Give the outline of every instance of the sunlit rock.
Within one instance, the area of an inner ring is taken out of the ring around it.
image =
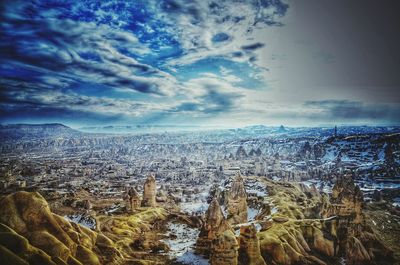
[[[155,178],[153,175],[149,175],[146,180],[145,185],[144,183],[143,198],[141,205],[144,207],[155,207],[156,205],[156,183]]]
[[[234,224],[243,223],[247,222],[247,195],[246,190],[244,186],[243,178],[241,176],[239,172],[235,177],[235,178],[231,185],[227,200],[227,207],[226,205],[227,213],[227,219],[229,223]]]

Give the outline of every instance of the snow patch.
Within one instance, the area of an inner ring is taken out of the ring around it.
[[[167,234],[170,238],[162,240],[169,245],[170,249],[169,255],[177,261],[184,264],[206,265],[208,264],[208,260],[194,253],[194,249],[193,248],[196,242],[199,233],[198,229],[191,228],[185,224],[177,223],[169,223],[167,227],[168,231]]]

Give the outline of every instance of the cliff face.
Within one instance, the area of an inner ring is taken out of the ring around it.
[[[243,179],[238,173],[232,183],[228,196],[227,201],[227,219],[230,224],[234,224],[243,223],[247,222],[247,194],[244,185]]]

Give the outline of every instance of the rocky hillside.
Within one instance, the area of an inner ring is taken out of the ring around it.
[[[258,198],[260,204],[266,204],[270,206],[262,209],[253,221],[236,225],[230,224],[224,215],[218,202],[219,194],[213,199],[206,213],[205,222],[201,230],[197,243],[197,251],[210,257],[211,265],[232,264],[244,265],[249,264],[275,264],[284,265],[307,264],[323,265],[334,264],[351,264],[355,265],[368,264],[397,264],[394,255],[392,246],[388,246],[368,223],[364,211],[363,195],[359,187],[355,185],[351,177],[347,176],[338,180],[334,187],[331,195],[322,194],[314,187],[307,187],[303,185],[264,180],[268,196]],[[239,235],[234,232],[239,230]]]
[[[21,140],[25,139],[50,138],[61,138],[65,137],[78,136],[82,134],[80,131],[74,130],[69,127],[62,124],[55,123],[51,124],[20,124],[0,125],[0,140]]]
[[[144,232],[150,230],[153,223],[165,219],[166,215],[164,210],[160,208],[150,208],[135,214],[123,217],[103,217],[101,227],[94,231],[75,223],[71,222],[58,215],[51,212],[46,200],[38,193],[22,191],[3,197],[0,202],[1,206],[0,213],[0,255],[2,264],[15,265],[25,264],[42,265],[58,265],[62,264],[75,265],[124,264],[146,264],[146,257],[137,258],[137,253],[131,245],[139,240]],[[157,244],[153,242],[152,247]]]
[[[68,197],[54,197],[45,194],[51,204],[61,215],[52,212],[47,201],[39,193],[20,191],[0,198],[0,258],[1,264],[76,265],[121,264],[176,264],[247,265],[290,265],[303,264],[316,265],[363,264],[375,265],[398,264],[397,229],[378,231],[382,225],[373,221],[388,217],[388,213],[377,216],[379,212],[365,209],[362,192],[349,177],[339,178],[330,195],[321,193],[313,186],[261,179],[258,187],[264,190],[263,194],[255,194],[247,185],[258,178],[238,176],[232,182],[230,188],[215,193],[204,216],[181,215],[172,202],[164,204],[158,202],[150,207],[143,207],[113,208],[103,213],[97,211],[105,201],[91,199],[94,205],[89,202],[79,206],[85,208],[84,215],[92,215],[91,229],[67,219],[59,208],[69,209],[66,205]],[[193,237],[197,239],[194,253],[190,250],[191,246],[187,244]],[[144,197],[156,197],[151,187],[144,192]],[[256,206],[258,210],[254,216],[247,208]],[[83,199],[83,191],[73,196]],[[176,253],[182,253],[178,260],[174,258]],[[194,258],[201,262],[192,264]],[[153,183],[151,176],[146,183]],[[385,225],[396,223],[392,221]]]

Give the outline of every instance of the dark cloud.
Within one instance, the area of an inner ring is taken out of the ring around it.
[[[163,1],[159,1],[159,5],[162,11],[175,14],[180,14],[191,15],[194,19],[192,22],[200,23],[209,18],[207,14],[213,15],[213,19],[218,23],[225,23],[229,21],[237,23],[247,18],[239,13],[232,14],[228,12],[229,7],[242,4],[250,6],[254,14],[251,14],[252,19],[252,23],[249,28],[250,32],[253,27],[259,24],[270,25],[283,25],[276,19],[286,14],[289,5],[279,0],[242,0],[231,2],[233,1],[216,1],[209,3],[204,9],[203,1],[201,0],[194,1],[178,0],[165,0]],[[272,12],[264,12],[269,8]]]
[[[196,103],[189,102],[185,102],[169,111],[172,112],[195,112],[199,111],[200,107],[200,105]]]
[[[233,52],[231,55],[232,57],[237,58],[243,57],[244,53],[239,51],[237,52]]]
[[[173,113],[176,112],[180,113],[183,112],[190,112],[199,114],[203,114],[212,116],[218,114],[230,111],[234,108],[236,104],[236,100],[242,96],[236,94],[222,93],[216,90],[209,90],[206,95],[199,97],[199,102],[186,102],[168,111]]]
[[[223,33],[218,33],[212,37],[212,41],[215,42],[224,42],[230,39],[229,35],[225,33],[221,32]]]
[[[400,123],[400,106],[397,104],[368,103],[358,101],[342,100],[324,100],[322,101],[309,101],[303,104],[305,107],[311,109],[318,110],[317,112],[313,112],[311,118],[327,121],[335,120],[340,121],[356,122],[357,121],[383,122],[387,123],[396,124]]]
[[[223,57],[229,60],[253,62],[258,60],[252,52],[262,47],[265,44],[257,43],[242,46],[243,53],[238,55],[237,46],[231,45],[236,39],[242,45],[244,41],[254,40],[253,32],[265,27],[275,25],[282,25],[279,21],[287,12],[288,6],[279,0],[265,1],[252,0],[234,1],[214,1],[210,3],[200,0],[195,1],[175,0],[165,2],[161,1],[161,6],[167,5],[174,11],[169,11],[164,8],[155,11],[165,18],[169,25],[174,25],[173,29],[168,27],[168,31],[179,37],[178,41],[183,51],[183,56],[170,60],[169,65],[176,66],[187,65],[208,57]],[[196,8],[195,23],[189,18],[193,15],[187,11],[193,6]],[[260,69],[255,63],[250,64],[256,71]],[[173,16],[165,13],[172,12]],[[211,34],[211,38],[208,34],[204,32]]]
[[[190,15],[192,19],[191,23],[195,24],[201,21],[202,19],[200,10],[198,8],[199,5],[197,3],[190,1],[165,0],[160,2],[160,5],[163,11],[174,14],[175,13],[181,13],[186,15]]]
[[[53,121],[62,120],[71,123],[77,123],[88,120],[94,123],[99,122],[99,123],[116,121],[129,119],[132,113],[139,113],[142,111],[146,112],[149,108],[146,103],[137,102],[120,99],[116,99],[84,96],[71,92],[64,93],[40,88],[19,89],[19,86],[10,87],[6,90],[0,90],[0,123],[8,122],[13,120],[23,122],[30,120],[38,122],[44,121],[47,119]]]
[[[170,112],[185,112],[192,113],[197,115],[210,116],[214,116],[220,114],[227,113],[233,110],[238,107],[238,102],[243,96],[242,94],[233,88],[229,87],[230,85],[224,81],[214,77],[205,77],[197,79],[191,85],[203,91],[202,95],[197,96],[195,100],[189,102],[185,102],[171,109]]]
[[[241,47],[241,48],[246,51],[253,51],[261,48],[265,46],[265,44],[263,43],[253,43],[255,44],[245,45]]]
[[[116,88],[126,88],[145,93],[164,94],[167,87],[166,79],[171,79],[166,74],[148,65],[138,62],[135,58],[124,55],[120,50],[127,50],[139,57],[145,48],[143,44],[139,43],[135,36],[130,33],[111,28],[107,26],[90,23],[74,21],[67,19],[42,18],[40,11],[27,2],[23,4],[17,1],[14,7],[11,3],[6,12],[4,8],[0,11],[2,23],[0,27],[2,35],[0,42],[0,49],[1,65],[6,64],[20,68],[34,68],[37,73],[36,77],[44,76],[64,78],[64,80],[71,83],[89,81],[94,79],[96,82]],[[19,75],[11,78],[27,82],[26,77]],[[31,86],[37,85],[35,80],[31,80]],[[28,16],[26,9],[30,12]]]
[[[71,124],[87,124],[110,123],[114,123],[124,119],[123,115],[119,114],[114,114],[98,113],[90,111],[75,110],[71,109],[53,106],[41,106],[41,105],[25,103],[21,104],[12,104],[9,103],[0,105],[0,123],[11,123],[20,122],[24,123],[35,122],[57,122],[62,121]]]
[[[235,105],[236,99],[240,98],[240,95],[234,94],[222,93],[217,90],[213,89],[208,92],[202,99],[204,103],[205,108],[204,108],[203,112],[208,113],[221,113],[226,112],[232,110]]]

